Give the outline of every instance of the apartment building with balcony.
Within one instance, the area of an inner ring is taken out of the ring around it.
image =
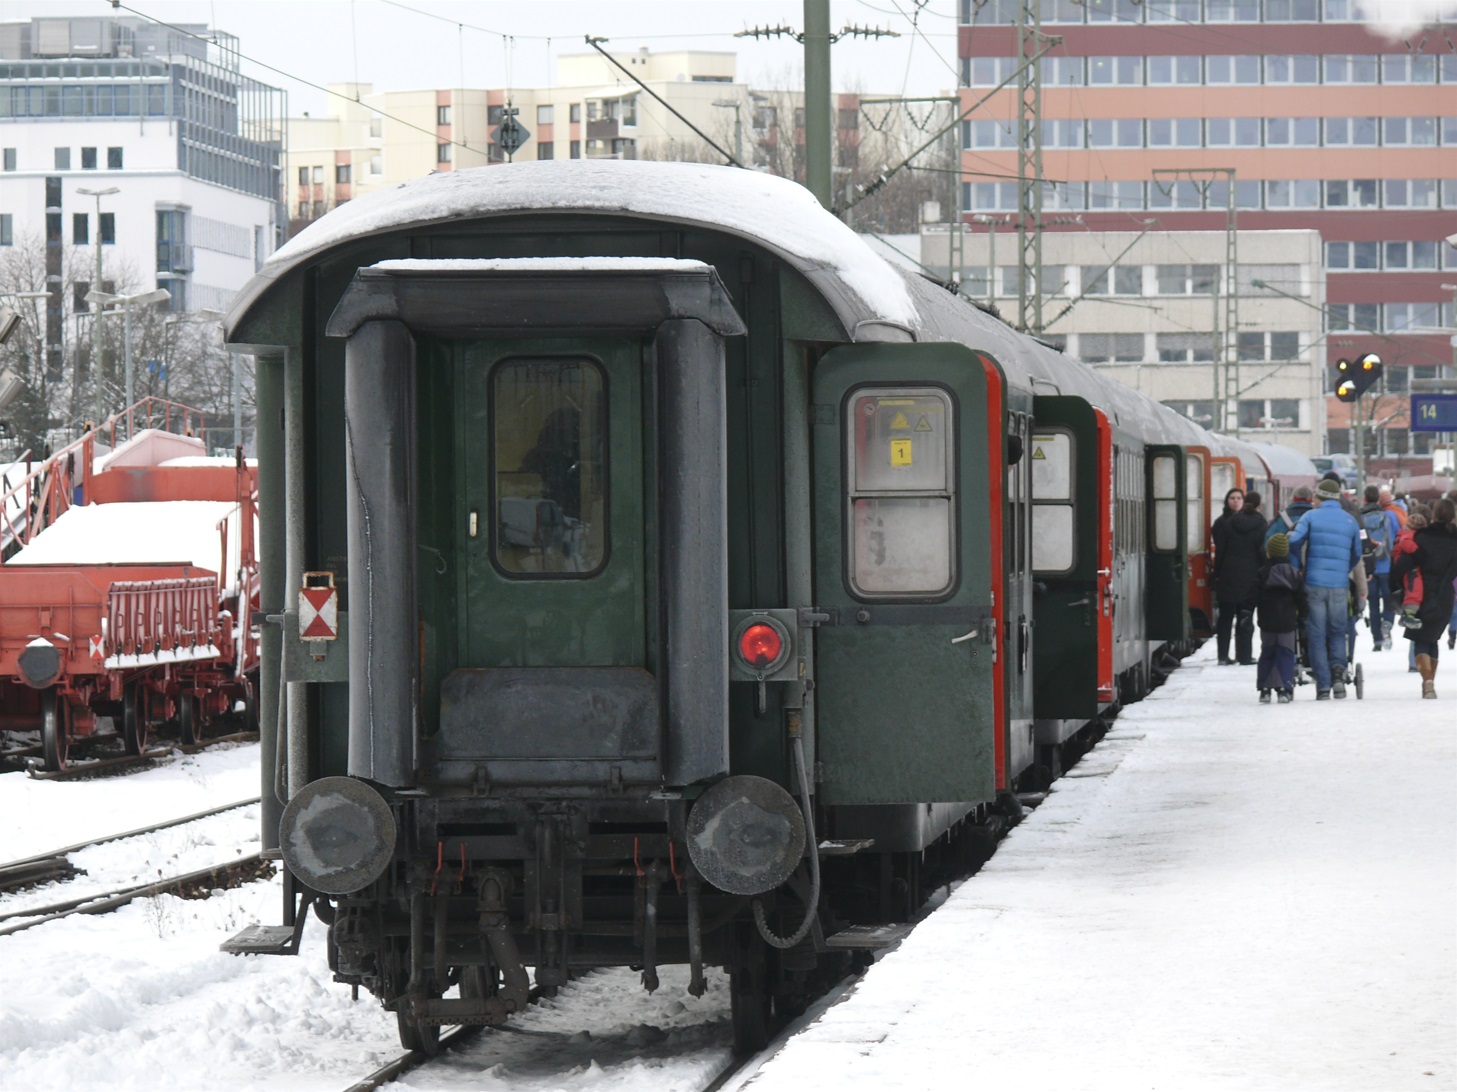
[[[1375,350],[1386,360],[1385,406],[1366,450],[1371,454],[1425,454],[1432,434],[1411,432],[1402,404],[1411,378],[1436,378],[1453,358],[1444,328],[1453,326],[1452,295],[1440,286],[1457,278],[1457,252],[1443,241],[1457,229],[1457,55],[1457,27],[1432,27],[1403,38],[1387,37],[1363,21],[1351,0],[1043,0],[1042,32],[1056,40],[1041,61],[1043,204],[1047,239],[1060,232],[1130,230],[1223,232],[1231,177],[1242,251],[1247,231],[1319,232],[1326,285],[1321,335],[1313,349],[1324,369],[1341,357]],[[963,210],[968,219],[1006,216],[1017,212],[1017,0],[962,0],[959,45],[966,108],[987,97],[963,126]],[[1350,406],[1324,395],[1329,448],[1351,451]],[[1238,278],[1220,286],[1247,294],[1252,286]]]
[[[172,311],[222,310],[282,239],[281,168],[286,110],[283,92],[241,75],[235,38],[199,24],[171,28],[133,17],[98,18],[36,18],[0,24],[0,248],[38,240],[45,246],[48,367],[58,368],[66,331],[63,315],[90,309],[84,296],[94,275],[91,248],[101,248],[105,279],[131,275],[137,289],[167,288]]]

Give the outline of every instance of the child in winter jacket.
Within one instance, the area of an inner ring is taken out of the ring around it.
[[[1301,574],[1289,562],[1289,536],[1278,532],[1266,544],[1267,558],[1258,575],[1257,616],[1261,642],[1261,650],[1257,668],[1257,684],[1261,703],[1268,703],[1275,691],[1281,704],[1293,701],[1297,631],[1306,608],[1306,598]]]
[[[1417,615],[1423,599],[1423,584],[1420,570],[1414,567],[1403,579],[1401,591],[1401,614],[1397,622],[1407,628],[1418,628],[1422,625]],[[1428,525],[1425,513],[1419,509],[1415,509],[1408,515],[1408,524],[1399,534],[1392,548],[1392,559],[1416,551],[1414,535],[1417,530]]]

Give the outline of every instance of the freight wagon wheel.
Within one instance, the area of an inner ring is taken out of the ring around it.
[[[126,752],[131,755],[140,755],[145,751],[149,740],[151,711],[151,691],[139,683],[132,683],[127,686],[124,692],[123,713],[123,739]]]
[[[198,713],[196,697],[191,691],[184,691],[179,695],[178,710],[178,719],[180,740],[184,746],[196,746],[201,742],[203,725]]]
[[[66,768],[68,755],[71,720],[69,704],[56,687],[50,687],[41,696],[43,747],[45,767],[48,771],[58,771]]]

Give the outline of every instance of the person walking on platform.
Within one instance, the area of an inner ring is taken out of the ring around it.
[[[1236,663],[1254,665],[1253,644],[1254,614],[1260,567],[1264,559],[1264,533],[1267,525],[1258,511],[1261,501],[1260,495],[1253,491],[1243,495],[1241,509],[1223,516],[1222,541],[1215,558],[1215,589],[1219,607],[1219,617],[1216,630],[1219,663],[1229,664],[1230,627],[1234,627]]]
[[[1260,571],[1257,604],[1261,649],[1257,673],[1257,684],[1260,702],[1269,703],[1272,691],[1277,694],[1281,704],[1293,701],[1297,635],[1300,618],[1306,608],[1306,599],[1300,575],[1289,562],[1289,536],[1277,532],[1266,545],[1267,559]]]
[[[1291,502],[1283,512],[1277,512],[1271,520],[1266,532],[1265,540],[1267,545],[1270,539],[1277,533],[1283,533],[1288,536],[1302,517],[1313,508],[1314,487],[1307,485],[1301,485],[1294,490]]]
[[[1390,648],[1390,632],[1395,612],[1394,599],[1388,582],[1393,548],[1402,528],[1396,514],[1380,503],[1380,490],[1375,486],[1367,486],[1364,493],[1365,503],[1359,511],[1364,533],[1363,554],[1368,582],[1369,623],[1373,641],[1373,652]]]
[[[1353,570],[1361,566],[1360,529],[1356,519],[1341,508],[1339,483],[1322,480],[1316,490],[1316,507],[1301,520],[1289,538],[1290,564],[1303,573],[1307,598],[1307,642],[1319,700],[1346,697],[1344,684],[1349,587]],[[1364,602],[1358,602],[1358,611],[1364,608]]]
[[[1418,611],[1421,628],[1407,628],[1406,636],[1414,648],[1416,664],[1421,675],[1423,698],[1437,698],[1434,681],[1437,668],[1441,636],[1453,614],[1454,602],[1454,583],[1457,579],[1457,504],[1444,497],[1433,506],[1431,524],[1414,532],[1415,550],[1397,557],[1392,568],[1393,579],[1400,581],[1410,569],[1416,569],[1422,576],[1423,598]]]
[[[1219,644],[1218,662],[1222,665],[1234,663],[1228,657],[1229,635],[1235,612],[1225,611],[1217,593],[1219,567],[1228,542],[1230,520],[1241,511],[1243,504],[1243,490],[1237,487],[1226,492],[1223,509],[1211,526],[1212,557],[1210,578],[1215,587],[1217,611],[1216,634]]]
[[[1392,515],[1398,525],[1398,530],[1403,529],[1407,526],[1408,511],[1394,497],[1390,488],[1383,486],[1378,489],[1378,502],[1383,509]]]

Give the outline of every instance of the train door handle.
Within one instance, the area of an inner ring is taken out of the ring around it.
[[[1096,575],[1100,577],[1112,577],[1112,568],[1101,568],[1097,570]]]
[[[950,639],[950,643],[954,645],[974,639],[979,635],[979,630],[974,628],[967,633],[959,637]]]
[[[1091,602],[1090,597],[1085,597],[1077,600],[1070,601],[1065,605],[1070,608],[1087,605]]]

